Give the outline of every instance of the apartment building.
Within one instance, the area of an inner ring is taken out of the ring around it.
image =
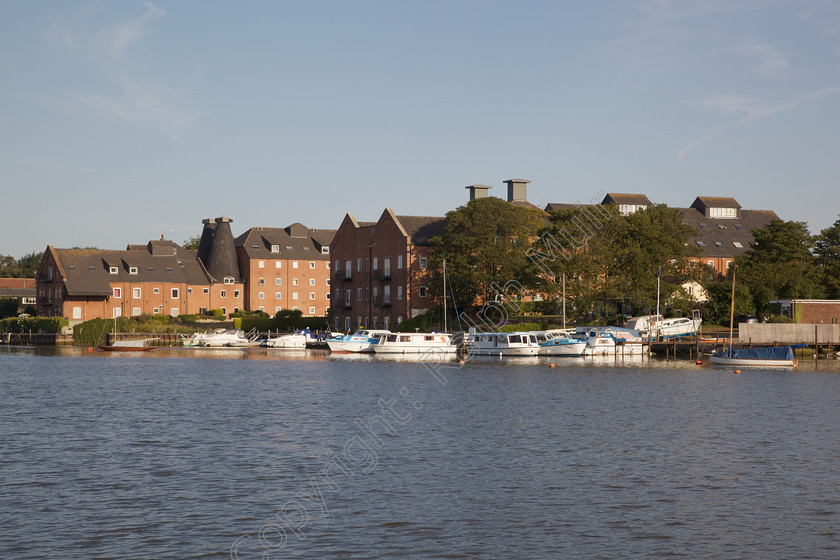
[[[330,249],[336,230],[312,229],[297,222],[284,228],[255,227],[248,230],[235,240],[239,268],[246,286],[245,309],[263,311],[273,315],[282,310],[300,310],[304,316],[325,316],[329,310],[331,294]]]

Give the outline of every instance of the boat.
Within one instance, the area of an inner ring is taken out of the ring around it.
[[[253,346],[257,344],[250,336],[240,329],[229,329],[219,328],[207,333],[199,339],[198,347],[232,347]]]
[[[538,355],[543,356],[558,356],[577,357],[582,355],[587,346],[587,341],[583,339],[573,336],[574,331],[570,332],[567,329],[546,331],[537,335],[540,347]]]
[[[393,333],[382,336],[377,344],[373,346],[375,354],[420,354],[429,352],[444,353],[457,353],[457,347],[452,341],[451,335],[447,333],[431,332],[427,333]]]
[[[695,335],[700,329],[702,321],[699,310],[693,310],[691,317],[664,318],[660,315],[648,315],[628,318],[624,326],[625,328],[638,331],[644,338],[661,339],[669,339],[678,338]]]
[[[492,332],[485,332],[481,333],[468,333],[465,342],[466,353],[473,355],[509,356],[537,356],[540,350],[539,342],[535,333],[531,332],[506,332],[502,333]]]
[[[327,345],[333,353],[370,353],[374,352],[374,345],[378,344],[381,336],[392,334],[390,330],[361,329],[351,334],[337,336],[326,340]]]
[[[284,349],[306,349],[306,344],[314,340],[314,338],[309,328],[300,329],[292,333],[266,339],[260,345],[266,347]]]
[[[159,339],[157,338],[145,338],[147,339],[127,340],[119,340],[110,345],[97,346],[97,348],[102,351],[121,352],[128,352],[149,351],[154,349],[157,347],[147,344],[150,342]]]
[[[710,359],[711,363],[724,365],[745,366],[776,367],[792,367],[797,365],[797,361],[794,356],[794,349],[808,346],[800,343],[800,345],[793,345],[774,347],[746,348],[728,348],[712,355]]]
[[[638,332],[619,328],[611,327],[601,330],[593,329],[588,333],[586,341],[586,347],[583,354],[587,356],[606,355],[624,355],[643,354],[646,350],[644,341]]]

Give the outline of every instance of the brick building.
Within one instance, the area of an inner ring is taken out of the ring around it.
[[[443,233],[444,217],[397,216],[390,208],[386,208],[377,222],[359,222],[348,212],[334,236],[331,252],[332,266],[332,297],[333,329],[346,332],[357,327],[392,329],[403,321],[435,307],[428,291],[431,246],[429,241],[432,236]]]
[[[284,228],[255,227],[248,230],[235,240],[239,268],[246,286],[245,309],[264,311],[272,315],[284,309],[299,310],[306,316],[324,316],[328,312],[331,297],[330,248],[336,230],[310,229],[298,222]]]

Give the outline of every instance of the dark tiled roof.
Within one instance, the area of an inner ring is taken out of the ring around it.
[[[309,229],[297,223],[284,228],[273,228],[259,227],[251,228],[236,239],[236,247],[242,247],[250,258],[276,258],[310,260],[329,260],[329,253],[322,253],[322,247],[329,247],[337,230],[319,229]],[[271,249],[274,244],[280,250],[276,253],[272,253]]]
[[[574,209],[580,206],[576,204],[566,203],[548,203],[545,208],[545,212],[551,212],[555,211],[564,210]]]
[[[436,235],[442,234],[446,221],[444,217],[402,216],[395,216],[415,245],[423,245],[428,244],[430,238]]]
[[[696,229],[698,233],[688,241],[690,248],[702,250],[702,256],[713,257],[732,257],[748,251],[753,240],[752,231],[756,228],[765,226],[778,217],[773,211],[753,210],[740,210],[740,219],[708,218],[696,208],[679,208],[684,215],[684,223]]]
[[[692,204],[691,208],[703,209],[708,208],[741,208],[740,204],[733,198],[729,197],[718,197],[698,196]]]
[[[601,204],[613,203],[618,204],[643,205],[650,206],[653,205],[646,195],[642,194],[614,193],[607,193],[607,194]]]
[[[176,244],[169,241],[165,246],[175,249],[175,254],[161,255],[151,254],[154,246],[151,241],[148,245],[132,245],[125,251],[92,250],[84,249],[55,249],[60,265],[66,275],[65,283],[69,296],[106,296],[111,294],[110,281],[155,282],[180,282],[194,284],[210,284],[196,257],[196,252],[185,250]],[[130,274],[131,267],[136,267],[138,273]],[[109,271],[111,267],[117,267],[117,272],[113,274]]]
[[[511,204],[515,206],[520,207],[538,210],[539,211],[541,212],[544,211],[535,205],[527,201],[512,201]]]

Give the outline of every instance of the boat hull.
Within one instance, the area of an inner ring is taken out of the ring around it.
[[[579,342],[575,343],[546,345],[540,347],[539,354],[541,356],[572,357],[580,357],[584,352],[587,346],[586,342]]]
[[[512,347],[499,347],[495,348],[491,347],[485,348],[476,348],[475,346],[467,347],[467,353],[471,355],[499,356],[512,357],[530,357],[537,356],[539,352],[539,347],[534,346]]]
[[[758,359],[732,358],[714,355],[710,357],[710,362],[714,364],[724,365],[741,366],[766,367],[793,367],[797,365],[797,360]]]

